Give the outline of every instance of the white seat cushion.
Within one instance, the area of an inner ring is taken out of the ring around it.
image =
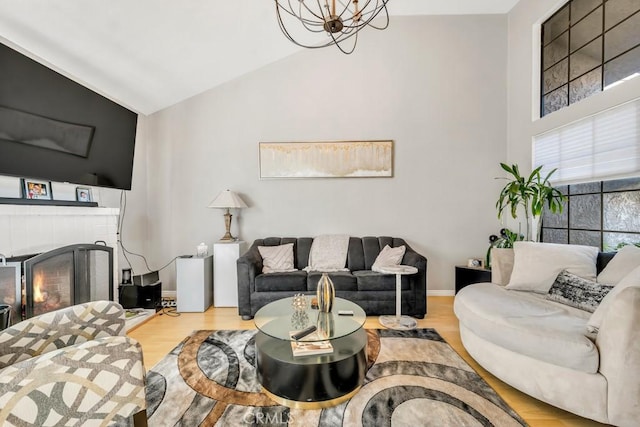
[[[586,336],[586,324],[590,313],[543,299],[539,296],[529,292],[511,291],[492,283],[480,283],[465,287],[455,297],[454,310],[461,323],[477,335],[509,350],[553,364],[588,373],[596,373],[599,366],[599,353],[593,341]]]

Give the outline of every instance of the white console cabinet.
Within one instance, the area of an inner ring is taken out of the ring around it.
[[[248,249],[245,241],[237,241],[236,242],[224,243],[220,242],[213,245],[214,270],[214,307],[238,307],[237,273],[237,267],[236,260]]]
[[[201,257],[178,258],[176,262],[177,312],[204,312],[212,305],[213,287],[213,256]]]

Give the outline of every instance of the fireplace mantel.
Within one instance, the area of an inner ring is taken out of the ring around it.
[[[105,241],[107,245],[115,248],[117,244],[117,231],[119,208],[75,207],[24,205],[0,205],[0,253],[9,256],[45,252],[59,247],[77,243],[92,243],[99,240]]]

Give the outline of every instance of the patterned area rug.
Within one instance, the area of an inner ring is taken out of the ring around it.
[[[368,368],[363,386],[353,398],[330,409],[312,410],[292,409],[276,404],[260,391],[260,386],[256,379],[254,339],[255,331],[195,331],[154,367],[147,375],[147,412],[150,426],[372,426],[521,426],[526,424],[462,358],[432,329],[421,329],[410,331],[368,330]]]

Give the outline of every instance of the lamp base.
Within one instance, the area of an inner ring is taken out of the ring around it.
[[[219,242],[233,242],[237,240],[236,238],[227,233],[220,239],[219,238]]]
[[[231,242],[236,240],[236,238],[231,235],[230,230],[232,216],[229,211],[229,209],[228,208],[225,214],[224,213],[226,231],[224,235],[220,240],[220,242]]]

